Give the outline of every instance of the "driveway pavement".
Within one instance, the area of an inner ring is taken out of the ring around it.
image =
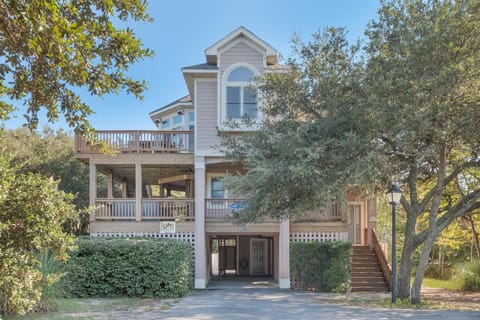
[[[204,320],[217,319],[226,319],[230,320],[243,319],[277,320],[288,319],[333,319],[337,320],[346,319],[366,319],[370,320],[391,319],[433,319],[437,320],[464,319],[480,319],[480,312],[429,310],[377,309],[343,306],[322,303],[314,299],[315,294],[306,292],[298,292],[291,290],[284,290],[269,287],[249,289],[241,288],[228,288],[214,287],[207,290],[196,291],[184,298],[170,309],[162,313],[161,319],[175,320],[192,319]]]

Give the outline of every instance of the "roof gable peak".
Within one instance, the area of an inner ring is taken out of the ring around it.
[[[219,51],[229,43],[234,41],[239,38],[243,37],[253,42],[263,50],[265,50],[268,65],[269,64],[275,64],[277,60],[278,51],[266,42],[244,27],[242,25],[236,29],[221,39],[216,42],[208,48],[205,51],[207,63],[212,64],[216,64]]]

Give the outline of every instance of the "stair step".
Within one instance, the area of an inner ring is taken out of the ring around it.
[[[378,276],[374,277],[370,276],[352,276],[351,279],[352,282],[367,282],[371,281],[372,282],[385,282],[383,276]]]
[[[363,287],[353,288],[352,286],[351,291],[352,292],[372,292],[383,293],[387,293],[389,292],[387,288],[379,288]]]
[[[384,279],[384,276],[382,272],[364,272],[360,273],[356,272],[352,272],[351,274],[351,278],[365,278],[367,277],[380,278]]]
[[[379,264],[377,263],[361,262],[363,263],[358,263],[352,264],[352,268],[354,269],[358,267],[359,268],[365,268],[372,267],[378,269],[376,268],[381,268],[377,265]]]
[[[351,292],[389,292],[388,287],[376,255],[374,251],[367,246],[358,247],[356,245],[353,249],[352,259],[351,282]]]

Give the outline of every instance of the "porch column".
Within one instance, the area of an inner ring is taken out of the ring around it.
[[[113,172],[111,171],[107,173],[107,197],[108,199],[112,199],[113,197]]]
[[[290,288],[290,262],[289,264],[290,258],[289,252],[290,234],[290,222],[287,218],[280,223],[279,242],[279,287],[287,289]]]
[[[136,221],[141,221],[141,211],[142,190],[142,168],[141,164],[137,163],[135,165],[135,205]]]
[[[195,289],[205,289],[207,284],[207,266],[205,224],[205,188],[206,184],[205,173],[205,157],[195,157],[195,281],[194,285]]]
[[[96,167],[95,162],[94,164],[91,160],[89,163],[89,203],[91,207],[94,207],[97,194],[97,182],[96,175],[97,177]],[[90,222],[96,221],[95,220],[95,209],[91,211],[90,218]]]

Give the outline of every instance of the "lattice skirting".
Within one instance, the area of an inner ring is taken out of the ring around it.
[[[142,237],[163,238],[167,238],[179,240],[188,241],[193,245],[195,240],[195,234],[192,232],[184,232],[168,234],[162,234],[158,232],[94,232],[89,235],[92,237],[106,237],[110,238],[121,237]]]
[[[299,232],[297,233],[290,233],[290,241],[300,242],[321,241],[319,242],[330,241],[348,241],[348,232]]]

